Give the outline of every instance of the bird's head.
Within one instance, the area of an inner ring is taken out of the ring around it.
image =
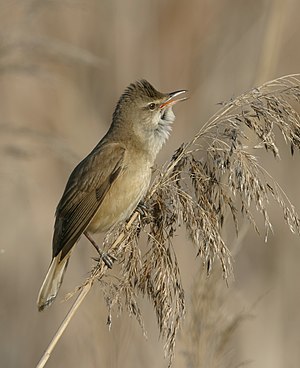
[[[185,100],[187,97],[177,98],[187,90],[181,90],[169,93],[162,93],[158,91],[146,80],[142,80],[135,83],[130,84],[125,90],[118,103],[113,118],[114,121],[120,121],[126,124],[126,128],[129,129],[131,134],[134,134],[147,149],[151,150],[155,156],[167,139],[171,131],[171,126],[175,119],[172,108],[177,102]]]

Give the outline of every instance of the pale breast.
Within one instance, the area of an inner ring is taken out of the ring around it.
[[[148,189],[151,177],[151,168],[147,165],[139,165],[131,164],[124,170],[111,186],[97,212],[90,224],[87,230],[93,233],[106,231],[113,226],[129,217],[146,193],[147,189]]]

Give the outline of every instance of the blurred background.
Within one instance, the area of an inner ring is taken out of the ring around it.
[[[159,156],[158,164],[164,163],[182,142],[191,139],[205,121],[219,108],[217,104],[275,77],[300,72],[299,25],[300,2],[295,0],[192,0],[183,2],[178,0],[84,0],[0,0],[0,226],[1,232],[0,255],[0,367],[34,367],[73,301],[62,302],[64,295],[84,280],[92,266],[94,252],[83,238],[74,252],[58,299],[51,309],[39,314],[35,305],[37,295],[51,258],[51,243],[55,209],[71,170],[94,146],[109,127],[114,106],[123,90],[129,83],[145,77],[158,89],[165,92],[181,89],[190,90],[190,100],[176,107],[177,120],[171,137]],[[181,268],[187,303],[187,315],[177,340],[174,367],[235,367],[247,361],[252,368],[300,367],[300,290],[298,282],[300,275],[300,239],[290,233],[277,208],[270,207],[274,230],[266,246],[262,238],[243,228],[235,256],[235,280],[228,286],[218,277],[208,280],[199,274],[200,260],[195,258],[195,251],[184,236],[178,236],[174,242]],[[97,283],[70,324],[49,360],[47,367],[167,367],[167,361],[163,356],[163,344],[159,337],[153,308],[146,299],[141,302],[148,337],[146,341],[136,321],[123,313],[114,313],[111,332],[106,326],[107,310]],[[299,211],[299,152],[291,159],[288,147],[282,147],[280,162],[265,154],[261,161],[277,179]],[[220,337],[227,341],[221,351],[214,347]]]

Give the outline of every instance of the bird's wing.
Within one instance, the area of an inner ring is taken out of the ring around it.
[[[121,145],[116,143],[112,143],[97,147],[82,161],[78,165],[71,174],[62,197],[58,205],[56,212],[56,217],[53,240],[53,257],[57,256],[61,251],[60,259],[63,259],[74,245],[92,220],[110,187],[122,171],[125,152],[125,148]]]

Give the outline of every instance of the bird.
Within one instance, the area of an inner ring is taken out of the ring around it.
[[[187,90],[179,90],[169,93],[162,93],[156,90],[147,80],[143,79],[130,84],[125,90],[118,101],[112,116],[112,122],[106,134],[95,147],[74,169],[70,175],[61,198],[56,208],[52,248],[52,259],[45,278],[40,289],[37,301],[38,310],[41,311],[52,304],[58,293],[74,246],[82,235],[86,236],[99,253],[107,266],[111,268],[115,258],[101,251],[91,234],[106,232],[129,217],[137,207],[144,197],[149,187],[154,163],[157,155],[168,138],[175,118],[172,108],[175,104],[188,98],[182,96]]]

